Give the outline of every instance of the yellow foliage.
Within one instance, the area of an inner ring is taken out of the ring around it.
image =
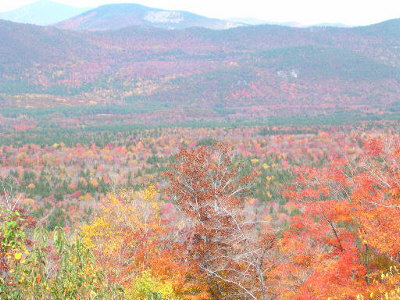
[[[99,211],[93,220],[81,228],[82,239],[84,244],[96,254],[97,265],[105,272],[108,281],[124,286],[126,299],[151,299],[152,295],[156,299],[209,299],[204,287],[187,279],[186,272],[191,272],[190,267],[185,263],[179,264],[172,257],[178,258],[171,251],[170,245],[164,245],[167,234],[161,225],[161,215],[155,187],[150,186],[143,190],[138,192],[129,189],[110,194],[105,197]]]
[[[146,270],[147,271],[142,272],[139,276],[134,279],[132,286],[128,288],[126,293],[127,299],[131,299],[142,300],[152,299],[151,296],[154,296],[154,299],[173,300],[182,298],[175,295],[173,286],[172,282],[167,280],[163,281],[153,276],[150,271]]]
[[[266,163],[263,163],[262,167],[264,168],[262,169],[267,169],[271,167]]]
[[[151,235],[151,232],[157,231],[159,215],[158,206],[155,199],[157,193],[154,187],[149,187],[143,191],[135,193],[130,190],[122,190],[117,194],[109,194],[106,198],[97,216],[88,224],[83,226],[81,230],[84,244],[91,249],[95,249],[101,252],[105,261],[115,266],[124,264],[129,267],[126,263],[122,263],[127,255],[127,251],[133,251],[141,246],[141,242],[134,238],[137,235]],[[118,270],[110,269],[111,273],[120,272],[124,270]],[[148,241],[151,242],[151,236]]]
[[[379,274],[376,274],[375,278],[371,275],[371,279],[375,284],[373,293],[372,291],[366,291],[365,294],[370,296],[364,296],[361,294],[357,295],[357,299],[400,299],[400,287],[397,286],[400,280],[400,272],[396,266],[391,266],[388,270]]]
[[[267,176],[266,179],[268,182],[273,180],[274,178],[274,176]]]
[[[251,159],[251,163],[253,164],[257,164],[259,160],[255,158],[253,159]]]

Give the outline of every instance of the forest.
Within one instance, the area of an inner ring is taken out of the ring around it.
[[[135,111],[146,119],[146,124],[154,124],[153,115],[165,122],[180,123],[188,121],[229,119],[234,121],[304,114],[329,115],[335,112],[345,112],[380,115],[399,112],[400,75],[399,18],[368,26],[347,28],[322,27],[300,28],[273,25],[245,26],[223,30],[212,30],[198,27],[176,30],[138,26],[102,31],[67,30],[49,26],[45,27],[9,22],[0,20],[0,104],[2,110],[16,109],[28,111],[38,108],[68,110],[83,107],[95,111],[104,106],[117,107],[119,111]]]
[[[0,135],[0,202],[0,299],[302,299],[400,299],[400,263],[400,223],[398,219],[400,200],[400,154],[399,125],[397,121],[383,120],[356,121],[350,124],[344,120],[335,124],[261,125],[254,124],[183,127],[129,128],[95,127],[77,132],[60,130],[50,134],[51,128],[31,128],[17,124]]]
[[[400,18],[366,26],[350,27],[324,26],[301,27],[266,24],[254,26],[207,18],[182,11],[166,11],[133,4],[108,4],[44,26],[0,20],[0,300],[208,300],[281,300],[361,300],[400,299]],[[66,6],[52,1],[42,1],[13,11],[27,20],[29,7],[39,7],[39,22],[58,15],[41,12],[46,5]]]

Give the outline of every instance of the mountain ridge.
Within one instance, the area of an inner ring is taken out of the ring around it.
[[[111,31],[75,31],[0,21],[0,87],[1,107],[34,107],[92,105],[89,103],[108,104],[157,105],[180,108],[185,107],[229,111],[237,109],[250,112],[255,106],[260,114],[280,114],[284,112],[320,111],[324,109],[356,109],[385,111],[400,99],[400,50],[397,46],[400,40],[392,29],[399,20],[392,20],[367,27],[349,28],[294,28],[276,25],[246,26],[218,31],[202,28],[188,28],[180,30],[171,30],[146,26],[134,26]]]
[[[223,29],[243,25],[239,23],[235,23],[223,20],[209,18],[185,11],[171,10],[166,10],[148,7],[143,5],[132,3],[122,3],[120,4],[111,4],[103,5],[56,24],[55,26],[63,29],[76,30],[87,30],[91,31],[106,30],[114,30],[132,26],[144,25],[158,27],[166,29],[181,29],[191,27],[202,27],[214,29]]]
[[[34,2],[7,12],[0,12],[0,19],[16,22],[29,24],[40,25],[51,25],[53,24],[80,14],[90,9],[91,8],[79,8],[63,4],[49,0],[39,0]]]

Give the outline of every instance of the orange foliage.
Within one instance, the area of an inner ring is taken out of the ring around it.
[[[400,212],[400,158],[399,154],[400,145],[398,137],[389,137],[385,140],[381,139],[368,140],[364,143],[365,155],[359,161],[332,161],[330,166],[316,172],[311,168],[299,177],[302,188],[292,188],[291,195],[302,209],[302,213],[292,219],[292,229],[286,232],[282,241],[282,250],[291,253],[293,259],[282,270],[287,267],[286,276],[291,278],[287,288],[295,286],[296,293],[291,296],[298,299],[328,297],[342,299],[354,299],[356,295],[369,297],[369,295],[382,296],[396,288],[400,279],[399,273],[390,271],[391,280],[385,280],[382,276],[400,264],[400,222],[398,217]],[[321,189],[327,190],[329,193],[319,193]]]

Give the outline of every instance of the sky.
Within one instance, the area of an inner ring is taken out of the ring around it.
[[[52,0],[54,1],[78,7],[94,7],[109,3],[117,3],[128,2],[141,4],[152,7],[175,10],[184,10],[210,17],[219,18],[251,18],[263,20],[271,22],[295,22],[306,25],[325,23],[340,23],[353,26],[356,25],[366,25],[375,23],[394,18],[400,18],[400,0],[244,0],[129,0]],[[29,3],[35,2],[35,0],[0,0],[0,11],[7,11]]]

